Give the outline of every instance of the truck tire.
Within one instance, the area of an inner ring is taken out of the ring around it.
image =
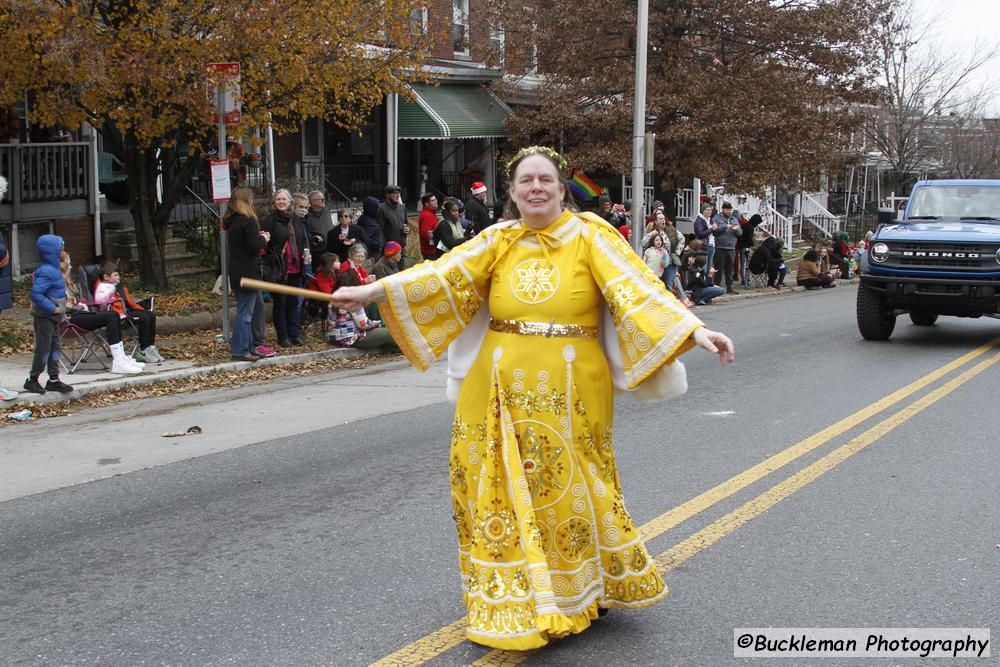
[[[934,324],[939,316],[935,313],[931,313],[920,311],[914,311],[909,313],[909,316],[913,324],[919,326],[929,326]]]
[[[876,291],[869,288],[862,284],[858,289],[856,310],[857,324],[862,337],[867,340],[888,340],[894,329],[896,317],[886,306],[884,298]]]

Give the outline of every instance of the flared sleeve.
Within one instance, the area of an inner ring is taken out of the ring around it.
[[[387,296],[387,304],[380,305],[380,315],[406,358],[417,369],[424,371],[468,325],[488,297],[490,270],[495,253],[497,230],[490,228],[436,260],[426,261],[381,280]]]
[[[603,295],[616,331],[626,386],[633,390],[666,364],[672,364],[679,356],[695,345],[690,334],[704,324],[672,295],[616,230],[587,214],[581,214],[588,223],[586,227],[589,244],[591,272]]]

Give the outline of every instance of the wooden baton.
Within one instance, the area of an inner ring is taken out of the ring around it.
[[[272,293],[276,293],[307,298],[320,301],[330,302],[332,295],[325,293],[292,286],[253,279],[244,277],[240,281],[240,286],[244,288],[253,289],[262,289]]]

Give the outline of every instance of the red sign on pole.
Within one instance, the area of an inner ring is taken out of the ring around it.
[[[211,63],[207,65],[207,70],[211,73],[222,76],[218,85],[222,85],[223,91],[224,119],[227,126],[241,123],[240,78],[240,63]],[[210,85],[209,92],[213,114],[213,123],[217,124],[219,120],[218,115],[216,88]]]

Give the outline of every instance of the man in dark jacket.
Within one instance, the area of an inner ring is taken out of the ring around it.
[[[715,284],[721,286],[724,279],[727,293],[736,294],[737,292],[733,286],[736,245],[742,234],[742,230],[738,218],[734,215],[731,203],[724,202],[719,213],[712,217],[712,223],[716,226],[713,232],[716,242],[716,250],[714,258],[714,268],[716,269]]]
[[[382,254],[383,244],[384,243],[380,226],[376,219],[380,202],[374,197],[370,196],[364,199],[362,206],[362,215],[357,219],[356,223],[363,231],[367,241],[370,259],[377,261]]]
[[[309,235],[309,243],[312,259],[312,274],[319,266],[319,258],[326,249],[327,236],[334,223],[330,211],[326,207],[326,194],[319,190],[309,192],[309,210],[306,214],[304,221]]]
[[[11,275],[10,256],[3,233],[0,231],[0,312],[13,306],[12,282]],[[14,400],[19,396],[18,392],[8,389],[0,384],[0,401]],[[1,187],[5,190],[5,184]],[[0,198],[4,194],[0,192]]]
[[[473,183],[471,189],[472,195],[465,203],[465,217],[472,223],[473,233],[478,234],[492,224],[491,214],[485,203],[487,198],[487,189],[485,183],[477,181]]]
[[[385,201],[380,204],[377,210],[376,219],[380,227],[383,244],[393,240],[405,249],[407,235],[410,231],[406,215],[405,207],[400,200],[400,186],[390,184],[385,187]]]

